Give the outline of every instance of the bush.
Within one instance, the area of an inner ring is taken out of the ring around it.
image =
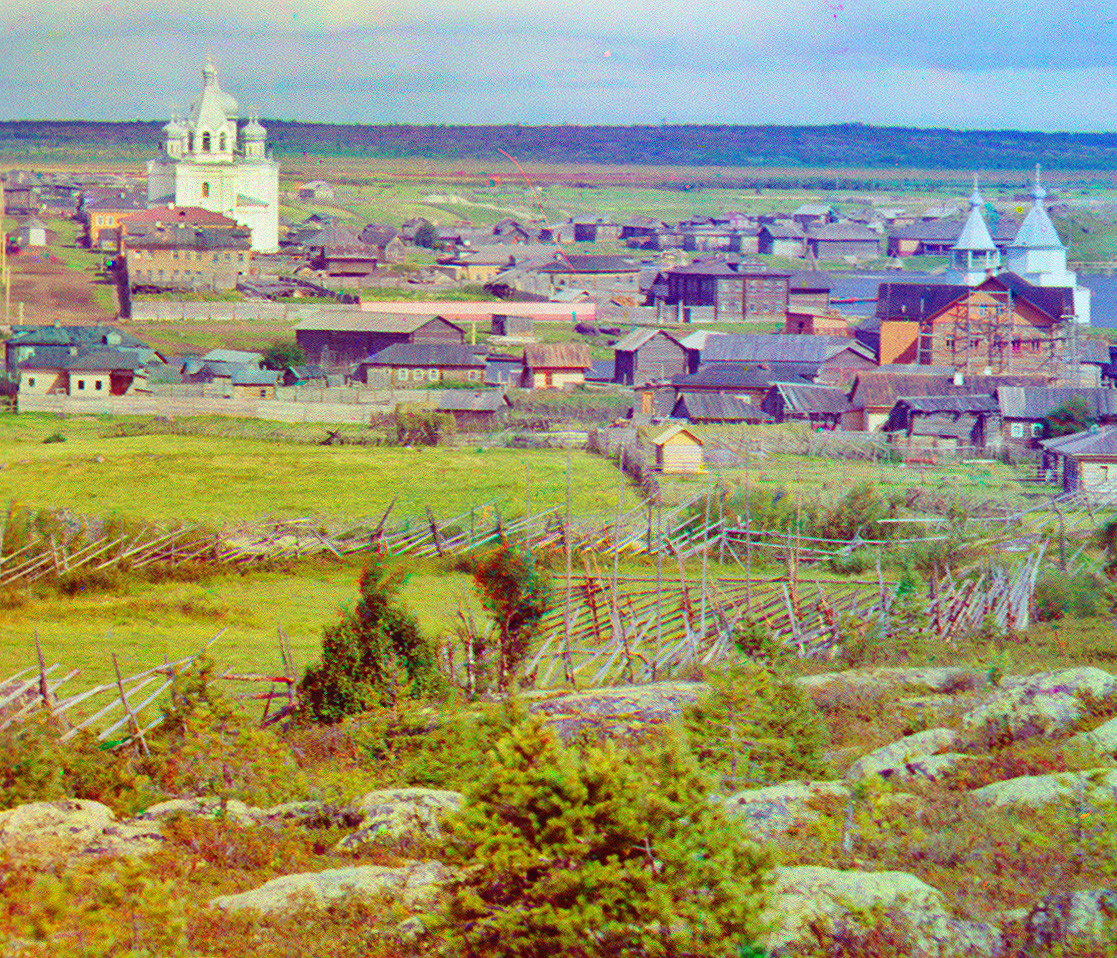
[[[702,766],[716,773],[726,789],[737,790],[751,786],[772,784],[801,777],[819,778],[827,771],[821,754],[828,744],[824,718],[807,694],[797,686],[756,665],[744,664],[713,673],[708,678],[709,690],[684,711],[683,722],[692,748]]]
[[[623,752],[610,742],[578,751],[563,747],[553,732],[534,719],[499,741],[486,774],[468,791],[463,809],[447,821],[449,858],[462,869],[450,886],[441,922],[451,954],[519,958],[551,956],[661,956],[734,955],[760,935],[759,917],[770,866],[769,855],[747,840],[742,828],[708,799],[706,781],[679,743],[668,740]]]
[[[322,661],[309,665],[299,686],[300,708],[303,716],[315,722],[334,723],[347,716],[394,703],[400,690],[415,698],[431,690],[437,683],[433,649],[420,633],[416,618],[398,603],[399,576],[390,576],[382,562],[374,561],[363,573],[360,582],[361,599],[353,613],[344,616],[340,623],[326,630],[323,638]]]
[[[1107,601],[1110,583],[1100,577],[1088,573],[1071,576],[1064,572],[1049,570],[1038,578],[1034,594],[1035,598],[1036,616],[1039,621],[1053,621],[1068,615],[1079,618],[1094,618],[1106,615],[1109,611]]]

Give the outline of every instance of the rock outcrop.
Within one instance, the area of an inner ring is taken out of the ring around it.
[[[418,788],[401,788],[375,791],[366,794],[355,806],[362,817],[359,829],[340,841],[339,849],[351,849],[371,841],[413,841],[438,839],[440,833],[439,824],[443,816],[460,808],[463,800],[462,793],[455,791]]]
[[[648,727],[666,722],[678,717],[688,705],[696,703],[709,686],[700,682],[662,682],[643,685],[590,690],[537,697],[529,703],[529,711],[544,716],[547,724],[556,729],[566,742],[584,732],[616,737],[625,737],[637,734]]]
[[[350,897],[372,897],[390,895],[408,905],[416,905],[432,897],[448,876],[446,869],[436,862],[420,862],[397,868],[369,865],[287,875],[274,879],[251,891],[211,899],[210,905],[226,912],[253,910],[266,915],[282,914],[305,906],[324,907],[335,901]]]

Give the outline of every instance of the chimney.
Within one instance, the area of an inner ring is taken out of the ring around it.
[[[957,387],[962,387],[964,384],[964,378],[962,370],[958,369],[954,371],[953,381],[953,385]]]

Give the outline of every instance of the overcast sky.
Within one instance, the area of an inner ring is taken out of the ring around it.
[[[0,119],[161,119],[187,108],[199,92],[201,67],[212,56],[224,89],[264,117],[328,122],[407,123],[641,124],[645,123],[818,124],[847,122],[928,127],[1101,131],[1117,128],[1117,30],[1113,24],[1117,0],[1006,4],[975,0],[628,0],[267,0],[160,0],[59,0],[7,0],[0,13],[7,57],[0,81]]]

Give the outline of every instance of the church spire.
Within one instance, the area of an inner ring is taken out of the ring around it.
[[[970,199],[970,213],[952,250],[952,269],[960,274],[964,285],[976,286],[986,278],[987,271],[996,269],[1000,264],[1000,254],[990,234],[981,212],[984,202],[978,187],[978,175],[974,173],[974,189]]]

